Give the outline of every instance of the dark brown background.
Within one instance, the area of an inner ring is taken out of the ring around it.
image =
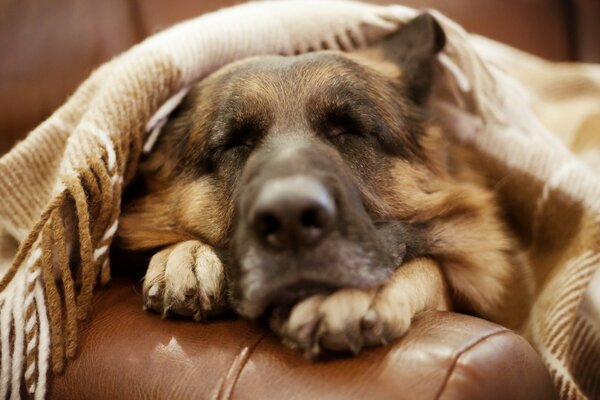
[[[93,68],[151,34],[181,20],[223,7],[242,2],[237,0],[36,0],[0,0],[0,154],[4,152],[57,108]],[[432,7],[438,9],[465,26],[470,31],[489,36],[551,60],[571,60],[600,61],[600,23],[600,0],[406,0],[400,3],[421,8]],[[379,3],[391,3],[394,1],[375,1]]]

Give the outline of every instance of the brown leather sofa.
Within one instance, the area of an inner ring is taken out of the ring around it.
[[[550,399],[556,397],[549,376],[536,353],[520,336],[502,327],[476,318],[450,313],[430,313],[418,319],[407,336],[387,347],[365,351],[358,358],[338,358],[316,363],[307,362],[299,353],[288,350],[259,322],[250,322],[229,317],[202,324],[181,320],[163,320],[157,315],[142,311],[138,272],[117,256],[112,264],[116,279],[107,287],[97,291],[92,312],[80,335],[81,340],[78,358],[69,364],[64,374],[51,380],[50,398],[60,399],[203,398],[230,399],[280,398],[509,399]],[[61,104],[94,67],[152,33],[179,20],[239,2],[234,0],[102,0],[29,0],[0,2],[0,155]],[[404,4],[419,7],[435,7],[461,23],[469,30],[489,36],[544,57],[555,60],[600,61],[600,26],[596,22],[600,16],[600,2],[593,0],[405,0]]]

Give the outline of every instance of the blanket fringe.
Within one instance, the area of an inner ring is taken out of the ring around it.
[[[18,398],[21,379],[28,394],[37,398],[44,398],[47,367],[43,364],[50,362],[52,371],[57,374],[63,371],[66,360],[75,357],[77,349],[78,321],[85,319],[89,311],[93,290],[97,283],[105,284],[110,278],[110,266],[108,256],[108,249],[118,227],[122,179],[115,164],[110,172],[103,159],[89,161],[89,167],[67,177],[64,181],[64,190],[59,193],[43,213],[42,217],[19,248],[16,258],[0,283],[0,291],[14,285],[13,296],[7,296],[0,302],[0,398]],[[69,239],[66,234],[66,221],[69,212],[76,221],[74,236],[79,246],[79,268],[72,270],[71,260],[73,253],[68,247]],[[45,330],[50,338],[43,339]]]
[[[35,302],[35,288],[38,277],[40,273],[40,267],[39,262],[36,262],[29,271],[27,278],[27,286],[25,302],[25,332],[26,348],[25,371],[24,376],[27,390],[30,395],[34,394],[37,380],[35,375],[37,360],[37,353],[36,351],[39,338],[39,322],[36,303]]]

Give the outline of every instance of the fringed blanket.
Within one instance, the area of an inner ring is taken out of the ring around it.
[[[108,248],[117,229],[122,189],[131,180],[150,127],[160,124],[165,108],[152,118],[166,101],[208,73],[233,60],[258,54],[291,54],[326,48],[351,50],[383,37],[417,14],[415,10],[399,6],[387,7],[336,1],[265,1],[234,7],[187,21],[152,37],[97,69],[67,102],[0,161],[0,398],[16,398],[26,392],[38,399],[44,398],[49,371],[59,373],[68,359],[76,356],[78,327],[88,312],[94,287],[110,279]],[[449,41],[439,59],[431,107],[452,134],[468,142],[489,158],[488,168],[497,178],[497,189],[537,276],[537,297],[524,333],[545,361],[563,398],[600,397],[600,284],[598,275],[590,286],[600,261],[600,179],[598,173],[600,138],[600,73],[598,67],[550,65],[467,35],[456,23],[436,13]],[[495,66],[503,63],[528,89]]]

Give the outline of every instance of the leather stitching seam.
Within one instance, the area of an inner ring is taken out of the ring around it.
[[[230,400],[234,389],[240,376],[248,361],[251,357],[255,350],[267,335],[267,331],[260,335],[256,341],[249,346],[244,346],[231,363],[231,364],[221,379],[220,384],[215,396],[212,398],[220,400]]]
[[[439,400],[443,394],[456,368],[461,357],[475,347],[481,343],[485,341],[494,336],[500,335],[508,333],[514,333],[510,330],[505,328],[501,328],[501,329],[493,331],[469,344],[468,344],[456,354],[445,378],[435,398]]]

